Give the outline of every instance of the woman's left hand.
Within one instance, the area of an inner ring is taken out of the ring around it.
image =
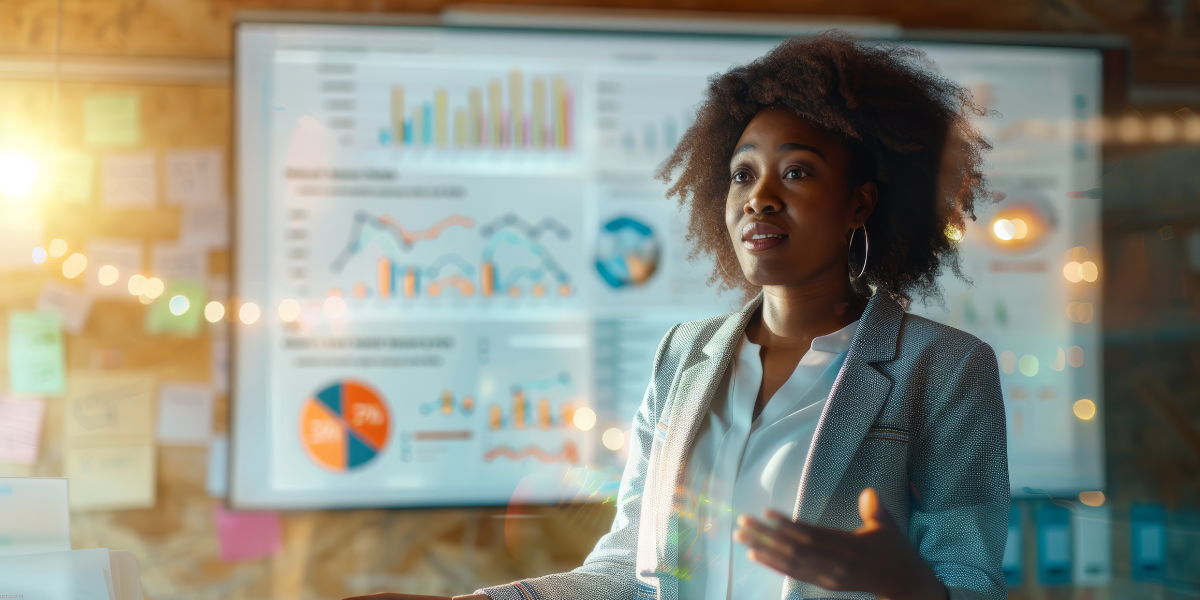
[[[775,511],[767,511],[768,519],[776,522],[778,527],[773,527],[746,515],[739,516],[735,539],[749,547],[749,558],[792,578],[832,590],[869,592],[883,600],[943,600],[948,597],[945,587],[881,505],[874,489],[867,488],[859,496],[859,509],[864,525],[855,531],[844,531],[795,522]]]

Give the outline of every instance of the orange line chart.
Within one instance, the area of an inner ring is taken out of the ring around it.
[[[468,229],[474,227],[475,222],[472,218],[456,214],[452,214],[442,219],[427,229],[411,231],[406,229],[390,215],[385,214],[378,217],[380,223],[397,232],[406,245],[411,245],[416,242],[435,239],[447,228],[453,226],[461,226]]]
[[[556,453],[548,452],[534,445],[527,446],[519,450],[506,446],[497,446],[486,452],[483,457],[485,462],[491,462],[497,458],[505,458],[513,461],[517,461],[531,457],[543,463],[565,462],[576,465],[579,461],[578,449],[574,442],[568,440],[564,442],[560,451]]]

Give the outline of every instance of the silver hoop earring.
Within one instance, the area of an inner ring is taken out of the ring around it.
[[[854,279],[860,279],[865,273],[869,258],[869,234],[864,224],[861,228],[864,230],[864,240],[865,248],[863,265],[858,276]],[[848,248],[852,247],[853,240],[857,230],[856,228],[852,233],[850,240],[848,244]]]

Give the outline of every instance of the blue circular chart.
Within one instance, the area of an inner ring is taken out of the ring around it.
[[[610,220],[603,225],[598,239],[595,265],[598,275],[612,288],[617,289],[643,286],[651,279],[657,269],[661,252],[660,245],[652,228],[639,220],[626,216],[620,216]]]

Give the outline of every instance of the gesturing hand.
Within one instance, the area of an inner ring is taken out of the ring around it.
[[[874,489],[867,488],[859,496],[859,511],[865,525],[852,532],[844,531],[795,522],[775,511],[767,511],[768,520],[776,522],[774,527],[744,514],[739,517],[735,539],[749,547],[749,558],[792,578],[832,590],[869,592],[883,600],[944,600],[947,596],[946,589],[882,506]]]
[[[488,596],[481,594],[450,597],[392,593],[379,593],[370,595],[353,597],[344,599],[345,600],[488,600]]]

